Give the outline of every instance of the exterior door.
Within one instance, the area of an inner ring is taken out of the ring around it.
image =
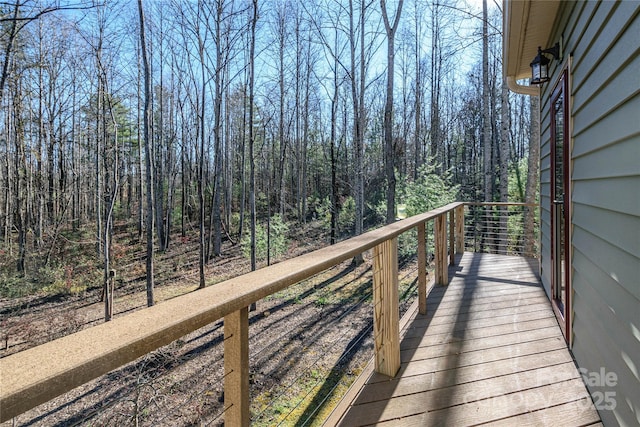
[[[570,339],[571,295],[570,271],[571,267],[570,252],[570,181],[569,168],[570,164],[569,149],[570,141],[569,134],[568,87],[567,70],[565,69],[552,94],[551,117],[551,231],[552,280],[551,287],[553,308],[568,343]]]

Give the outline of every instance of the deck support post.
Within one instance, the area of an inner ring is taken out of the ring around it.
[[[434,230],[435,238],[435,285],[448,285],[447,241],[446,229],[447,221],[446,214],[441,214],[436,217]]]
[[[375,246],[373,250],[373,278],[374,318],[375,371],[393,378],[398,371],[400,366],[399,319],[398,278],[398,239],[394,237]]]
[[[248,330],[248,307],[245,307],[224,317],[224,366],[225,370],[224,389],[225,425],[234,426],[250,426],[249,395],[249,353]]]
[[[418,234],[418,290],[419,312],[421,314],[427,314],[427,271],[426,236],[426,226],[424,221],[417,226]]]
[[[464,205],[461,205],[455,208],[455,253],[460,254],[464,253]]]

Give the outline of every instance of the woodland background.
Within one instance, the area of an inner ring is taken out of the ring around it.
[[[207,285],[206,268],[224,256],[224,243],[241,244],[253,270],[285,251],[288,237],[312,221],[325,231],[327,245],[396,219],[398,204],[409,216],[451,201],[536,201],[538,99],[511,94],[502,80],[501,7],[500,2],[345,0],[272,1],[266,0],[153,1],[19,0],[0,2],[0,296],[13,298],[40,291],[72,293],[100,285],[106,320],[112,317],[115,273],[131,266],[123,263],[126,247],[146,248],[144,272],[148,306],[154,304],[154,258],[191,238],[197,241],[199,286]],[[522,220],[522,227],[533,227],[533,209]]]

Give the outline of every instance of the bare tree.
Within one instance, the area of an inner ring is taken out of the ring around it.
[[[11,62],[11,56],[15,39],[19,30],[18,25],[18,20],[20,12],[20,8],[21,4],[20,1],[16,1],[13,8],[13,12],[7,37],[5,42],[6,44],[4,52],[3,61],[2,73],[0,77],[0,103],[2,102],[5,84],[9,73],[9,65]]]
[[[2,102],[5,86],[9,73],[9,65],[11,61],[14,47],[14,43],[19,32],[29,23],[34,21],[47,14],[62,10],[77,10],[89,8],[93,6],[85,6],[75,5],[71,7],[65,7],[55,3],[46,5],[41,2],[34,2],[34,7],[25,12],[20,9],[28,3],[26,1],[16,0],[15,3],[3,2],[3,6],[13,7],[11,16],[7,18],[4,17],[0,18],[0,24],[9,21],[10,27],[6,39],[6,44],[4,47],[4,52],[2,68],[2,72],[0,75],[0,103]]]
[[[144,95],[143,136],[145,147],[146,188],[147,204],[146,231],[146,250],[147,254],[146,259],[146,278],[147,306],[154,306],[154,241],[153,237],[154,225],[154,202],[153,165],[152,142],[150,136],[150,128],[152,123],[151,88],[151,75],[146,43],[144,10],[142,0],[138,0],[138,10],[140,22],[140,44],[144,74]]]
[[[431,12],[431,51],[430,74],[431,79],[430,94],[430,130],[431,138],[430,155],[436,165],[436,169],[441,171],[442,165],[444,159],[440,156],[442,142],[441,127],[441,111],[440,111],[442,88],[442,48],[441,44],[442,35],[441,24],[442,26],[441,5],[437,2],[432,5]]]
[[[331,174],[331,188],[330,199],[331,203],[330,224],[330,244],[335,244],[337,240],[339,207],[338,206],[337,160],[336,151],[337,127],[337,117],[339,96],[338,57],[338,32],[336,28],[334,38],[335,40],[333,60],[334,60],[333,69],[333,89],[331,101],[330,132],[330,152]]]
[[[222,112],[223,90],[225,83],[223,80],[223,72],[226,62],[223,55],[227,55],[225,43],[222,33],[224,5],[224,0],[217,0],[215,3],[213,39],[215,43],[215,69],[213,77],[214,85],[214,124],[213,128],[214,138],[214,178],[211,220],[213,226],[211,232],[211,238],[213,242],[213,255],[218,256],[221,252],[221,180],[223,162],[222,143]]]
[[[206,121],[206,87],[208,83],[206,57],[207,32],[201,30],[201,23],[209,18],[204,16],[205,12],[202,2],[198,2],[191,26],[187,21],[184,11],[180,9],[182,21],[180,27],[183,33],[190,32],[195,37],[199,70],[201,80],[198,85],[194,74],[192,78],[198,98],[194,103],[197,117],[197,131],[195,160],[197,171],[197,194],[199,218],[198,228],[199,232],[199,252],[198,256],[199,272],[199,289],[206,287],[205,276],[206,252],[205,203],[205,157],[207,141],[205,129]],[[185,44],[184,49],[188,52],[187,34],[183,34]]]
[[[113,234],[113,220],[114,210],[119,183],[118,182],[118,149],[117,145],[118,135],[118,124],[115,118],[113,105],[111,103],[112,98],[108,97],[109,103],[108,107],[114,130],[113,140],[108,141],[104,141],[105,188],[106,201],[105,206],[103,237],[104,278],[103,285],[105,309],[105,321],[111,321],[113,314],[113,305],[115,281],[115,271],[111,267],[111,253]]]
[[[157,29],[153,30],[151,35],[156,35],[156,47],[159,64],[159,85],[155,86],[155,91],[152,98],[155,102],[157,112],[154,116],[152,107],[152,115],[155,119],[152,123],[150,130],[150,136],[153,146],[153,154],[154,198],[155,226],[159,249],[162,253],[167,249],[169,238],[167,231],[168,224],[165,223],[165,168],[169,168],[170,164],[166,162],[164,157],[167,140],[165,129],[165,118],[167,110],[166,105],[166,91],[164,85],[164,27],[165,23],[163,14],[164,8],[160,6],[157,12]],[[167,215],[171,208],[167,206]],[[150,46],[154,46],[153,41],[150,41]],[[150,65],[154,63],[151,57]]]
[[[22,96],[19,92],[22,83],[18,81],[13,88],[13,103],[12,107],[14,114],[14,135],[13,135],[15,147],[14,162],[14,169],[17,175],[14,179],[14,189],[13,193],[15,197],[13,217],[14,219],[14,225],[18,233],[18,253],[16,263],[16,270],[20,276],[24,276],[26,269],[25,265],[26,251],[27,218],[26,199],[27,167],[24,137],[24,123],[22,113]]]
[[[339,26],[342,10],[338,8],[331,11],[335,16],[329,18],[331,21],[327,27],[323,27],[321,16],[316,16],[308,12],[316,31],[316,35],[320,38],[329,66],[329,72],[331,76],[331,87],[325,87],[325,91],[330,98],[329,139],[328,138],[330,169],[330,188],[329,193],[330,207],[329,211],[330,219],[330,244],[336,244],[338,235],[339,197],[338,172],[338,156],[336,152],[338,117],[341,78],[339,74],[341,70],[348,74],[350,70],[340,60],[346,47],[340,35]],[[328,30],[334,33],[329,36],[324,33]]]
[[[482,138],[484,149],[483,163],[484,181],[484,201],[493,201],[493,172],[491,168],[492,160],[492,142],[490,112],[490,98],[489,75],[489,44],[488,23],[487,0],[483,0],[482,39],[482,121],[483,125]]]
[[[287,91],[285,53],[288,47],[289,39],[289,34],[288,21],[290,18],[290,5],[286,2],[280,2],[274,9],[274,20],[275,46],[277,50],[277,58],[276,62],[279,99],[278,100],[278,144],[279,150],[275,164],[277,192],[276,196],[278,201],[280,215],[284,218],[285,214],[286,195],[285,190],[285,166],[288,153],[289,135],[285,131],[285,104],[287,101],[285,97]]]
[[[415,127],[414,128],[414,169],[413,180],[417,179],[419,169],[423,162],[422,123],[423,86],[423,71],[421,54],[422,26],[421,24],[423,20],[417,0],[414,4],[414,31],[415,77],[414,112]]]
[[[248,61],[249,75],[249,93],[248,118],[249,162],[250,166],[249,183],[249,198],[250,220],[250,255],[251,271],[256,271],[256,196],[255,153],[254,110],[255,61],[255,51],[256,29],[258,18],[258,0],[252,0],[252,4],[250,24],[249,55]],[[256,309],[256,305],[254,302],[251,306],[252,311]]]
[[[510,153],[510,140],[511,116],[509,96],[509,90],[506,83],[506,79],[503,78],[501,92],[501,126],[499,152],[499,172],[500,176],[499,180],[500,202],[508,202],[509,159],[511,158]],[[508,207],[502,207],[500,211],[500,229],[507,231]],[[500,240],[500,253],[507,253],[508,236],[504,232]]]
[[[393,98],[394,86],[394,79],[395,35],[399,24],[403,4],[403,0],[399,0],[393,23],[392,25],[389,20],[386,6],[386,0],[380,0],[380,4],[387,37],[387,74],[386,97],[384,112],[384,154],[385,174],[387,181],[387,210],[386,219],[387,223],[391,223],[395,221],[395,193],[396,185],[394,155],[393,120],[393,114],[394,102]]]
[[[355,15],[353,0],[349,0],[349,32],[350,66],[349,72],[353,113],[354,162],[354,173],[355,181],[353,190],[355,206],[355,235],[360,235],[363,231],[364,208],[365,202],[364,154],[366,119],[365,103],[366,73],[367,58],[365,42],[366,28],[366,15],[368,8],[371,3],[367,4],[366,0],[361,0],[359,5],[360,13],[358,23],[354,21]],[[359,264],[363,261],[361,253],[354,258],[354,263]],[[358,43],[359,45],[359,59],[356,54]],[[359,40],[355,39],[359,32]]]
[[[145,176],[144,172],[142,148],[144,135],[141,135],[141,129],[144,133],[144,111],[141,116],[141,107],[140,102],[142,97],[140,92],[143,85],[141,82],[142,76],[141,76],[144,65],[141,64],[142,59],[140,43],[140,37],[137,37],[136,50],[137,67],[136,74],[136,126],[137,130],[136,134],[137,138],[137,170],[138,174],[137,185],[137,190],[139,198],[138,209],[137,228],[138,240],[142,241],[143,231],[145,225],[143,195],[143,188],[145,184]],[[143,121],[141,124],[141,117]]]

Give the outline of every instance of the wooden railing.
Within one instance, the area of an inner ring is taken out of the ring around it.
[[[249,371],[248,308],[252,303],[299,282],[368,250],[373,248],[374,342],[376,372],[391,376],[396,374],[400,366],[398,298],[398,236],[416,227],[418,232],[418,292],[420,313],[426,313],[427,277],[426,222],[434,221],[435,284],[448,284],[448,265],[454,261],[454,255],[464,251],[464,203],[456,202],[420,215],[405,219],[336,244],[226,281],[176,298],[10,356],[0,359],[0,421],[4,422],[87,382],[124,365],[185,335],[220,319],[224,318],[224,409],[225,425],[246,427],[250,422],[249,399]]]

